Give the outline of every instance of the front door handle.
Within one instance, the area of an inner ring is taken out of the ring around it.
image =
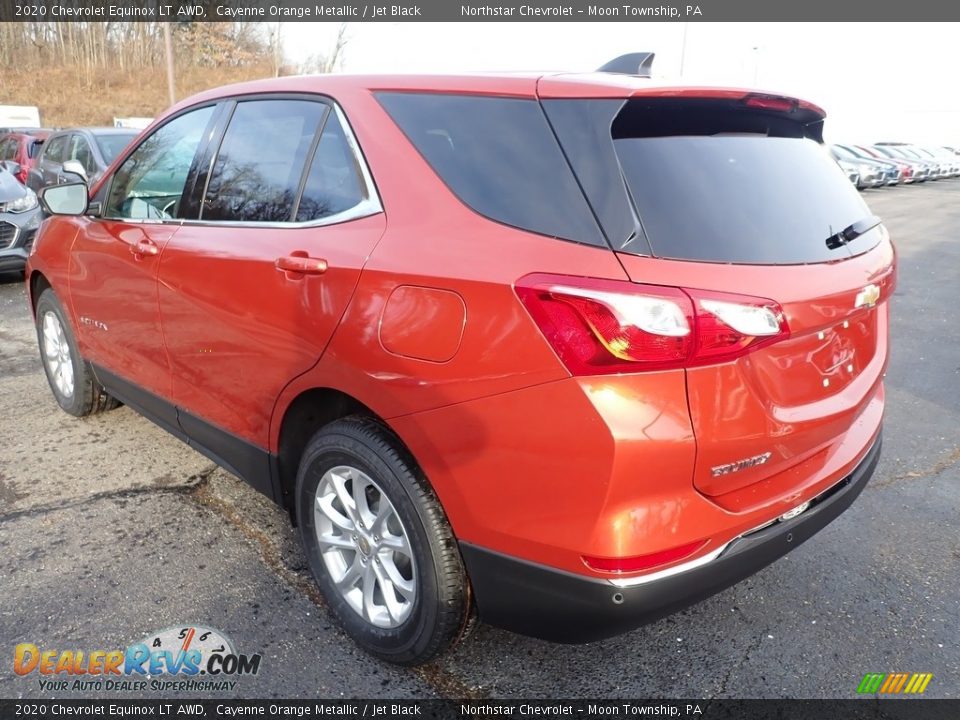
[[[279,270],[291,273],[317,275],[325,273],[328,267],[327,261],[323,259],[310,257],[301,251],[296,251],[288,256],[278,258],[275,263],[275,267]]]
[[[139,258],[146,256],[156,256],[159,252],[159,247],[149,239],[143,238],[138,241],[134,244],[130,245],[130,252],[134,255]]]

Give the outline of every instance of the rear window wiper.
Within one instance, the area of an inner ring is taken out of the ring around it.
[[[825,241],[827,248],[833,250],[842,247],[881,224],[881,219],[873,214],[852,224],[840,231],[829,236]]]

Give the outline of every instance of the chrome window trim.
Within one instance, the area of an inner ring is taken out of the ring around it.
[[[344,131],[344,135],[361,178],[365,198],[352,208],[320,219],[299,222],[291,221],[280,222],[274,221],[209,220],[173,218],[168,219],[100,217],[95,219],[138,225],[147,225],[237,227],[249,227],[269,229],[301,229],[334,225],[383,213],[383,206],[371,173],[353,130],[341,107],[331,96],[315,94],[335,112]],[[214,104],[240,100],[243,96],[219,98]],[[186,109],[179,116],[208,105],[208,103]],[[211,166],[215,162],[218,152],[211,157]],[[123,162],[136,151],[135,147],[125,158]],[[109,179],[112,186],[113,177]]]
[[[362,182],[364,197],[359,203],[344,211],[326,217],[308,221],[257,221],[184,219],[176,223],[191,226],[252,227],[276,229],[300,229],[333,225],[375,215],[383,212],[383,207],[377,190],[351,126],[338,103],[327,96],[322,96],[337,117],[344,131],[344,135]],[[211,158],[211,173],[219,151],[219,147],[217,153]],[[174,224],[169,221],[162,221],[169,224]]]

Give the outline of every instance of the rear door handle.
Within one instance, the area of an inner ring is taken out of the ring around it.
[[[152,241],[144,238],[129,246],[132,254],[138,257],[151,256],[156,256],[159,252],[159,247]]]
[[[319,275],[325,273],[328,267],[327,261],[323,259],[310,257],[303,253],[296,252],[288,256],[278,258],[275,263],[275,267],[280,270],[292,273],[315,275]]]

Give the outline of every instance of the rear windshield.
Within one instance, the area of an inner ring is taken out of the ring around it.
[[[879,231],[868,232],[848,245],[828,247],[827,239],[872,214],[819,139],[819,120],[808,125],[778,114],[736,106],[729,102],[703,101],[636,100],[624,103],[612,119],[609,134],[625,189],[636,216],[637,230],[627,238],[607,232],[613,246],[621,251],[673,259],[745,264],[800,264],[835,260],[869,249],[879,240]],[[570,111],[550,103],[591,103],[595,100],[545,101],[545,106],[566,147],[572,132],[565,132],[562,117]],[[567,154],[575,164],[579,153],[571,149]],[[583,185],[589,195],[590,182]],[[588,155],[598,157],[599,149]]]

